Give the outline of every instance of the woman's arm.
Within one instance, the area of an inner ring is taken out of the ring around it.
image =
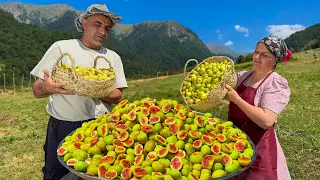
[[[228,90],[227,96],[226,96],[228,100],[235,103],[248,117],[260,127],[264,129],[267,129],[273,126],[278,116],[277,114],[267,109],[254,106],[248,103],[241,98],[238,94],[231,86],[227,85],[226,86],[226,87]]]

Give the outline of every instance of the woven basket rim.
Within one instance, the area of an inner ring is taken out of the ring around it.
[[[184,73],[185,77],[184,76],[184,81],[187,80],[194,70],[200,66],[202,64],[208,61],[217,62],[221,62],[227,59],[231,64],[232,67],[230,68],[229,72],[224,72],[227,73],[227,76],[224,76],[224,81],[221,81],[220,84],[213,89],[208,92],[208,98],[212,92],[218,88],[221,87],[222,83],[226,83],[225,82],[229,77],[231,74],[231,72],[235,72],[234,69],[234,64],[233,60],[226,56],[212,56],[205,59],[196,65],[190,72]],[[182,81],[180,88],[180,94],[181,94],[186,105],[187,106],[192,109],[194,110],[198,110],[199,111],[201,109],[195,108],[195,106],[199,106],[199,103],[198,104],[188,104],[186,99],[182,92],[183,83]],[[213,102],[207,102],[208,99],[205,100],[201,102],[200,103],[201,104],[206,104],[211,103],[213,104]],[[185,68],[186,70],[186,67],[187,63],[186,63]],[[213,108],[215,106],[211,107]]]

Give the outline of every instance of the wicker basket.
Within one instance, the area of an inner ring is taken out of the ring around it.
[[[53,68],[52,73],[52,78],[55,83],[65,82],[68,84],[63,88],[73,90],[76,94],[93,98],[99,98],[107,96],[110,93],[115,89],[115,76],[111,78],[104,80],[93,80],[87,79],[75,73],[75,62],[72,56],[68,53],[64,53],[57,59],[56,63]],[[65,69],[60,68],[58,64],[64,56],[68,56],[72,63],[71,70],[72,71],[69,71]],[[94,60],[94,68],[96,67],[97,61],[97,60],[101,58],[105,60],[109,65],[109,71],[113,71],[113,69],[109,60],[108,60],[103,56],[97,56]]]
[[[208,97],[207,99],[196,104],[188,104],[185,97],[182,92],[183,83],[182,83],[180,88],[180,92],[186,105],[193,109],[197,111],[206,111],[211,109],[217,106],[223,100],[227,93],[227,89],[225,88],[225,84],[227,84],[233,87],[233,88],[236,86],[237,78],[234,68],[234,62],[229,58],[225,56],[214,56],[208,58],[204,60],[199,64],[197,60],[193,59],[188,60],[185,65],[184,70],[184,80],[187,80],[192,72],[198,67],[205,62],[211,63],[218,62],[223,62],[224,60],[228,60],[228,61],[227,65],[231,64],[231,68],[229,72],[224,71],[224,80],[217,86],[209,92]],[[197,64],[195,68],[193,69],[188,73],[186,72],[186,68],[189,62],[190,62],[194,60]]]

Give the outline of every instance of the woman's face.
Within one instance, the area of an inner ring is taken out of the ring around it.
[[[253,54],[253,66],[254,70],[259,71],[268,71],[272,70],[276,62],[275,57],[267,48],[263,43],[258,43],[255,50]]]

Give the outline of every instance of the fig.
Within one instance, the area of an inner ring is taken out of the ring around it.
[[[225,154],[222,155],[223,162],[221,162],[225,165],[230,164],[232,163],[232,159],[229,155]]]
[[[225,143],[224,143],[221,145],[221,149],[224,153],[229,154],[233,151],[233,150],[232,146],[229,145]]]
[[[158,151],[158,157],[163,158],[167,156],[168,154],[168,149],[164,147]]]
[[[126,131],[128,128],[129,127],[125,124],[117,124],[116,123],[115,128],[118,132]]]
[[[161,111],[160,107],[156,106],[151,106],[150,105],[149,110],[151,114],[155,114],[160,111]]]
[[[143,152],[143,145],[139,144],[134,147],[134,152],[136,156],[141,155]]]
[[[67,148],[63,147],[61,147],[57,150],[57,154],[60,156],[64,156],[68,151]]]
[[[174,124],[176,123],[176,121],[174,117],[170,117],[168,118],[163,122],[167,125]]]
[[[131,179],[132,175],[132,173],[130,169],[131,168],[124,168],[121,173],[121,177],[122,179],[127,180]]]
[[[171,109],[171,105],[170,104],[166,104],[162,106],[162,112],[164,113],[168,113]]]
[[[203,119],[202,116],[196,116],[194,119],[194,124],[198,126],[199,127],[203,127],[204,125]]]
[[[160,135],[156,135],[155,139],[158,143],[162,145],[166,145],[166,141],[165,138]]]
[[[202,141],[200,140],[195,140],[193,143],[193,147],[197,150],[199,150],[200,149],[202,145]]]
[[[105,174],[105,178],[108,179],[113,179],[117,177],[117,171],[113,170],[107,170]]]
[[[148,140],[144,146],[144,150],[147,152],[149,152],[153,151],[156,145],[154,141],[153,140],[149,140],[149,142]]]
[[[144,156],[145,155],[141,154],[136,156],[134,161],[134,165],[141,165],[144,160]]]
[[[72,158],[68,160],[66,164],[69,166],[74,166],[76,162],[77,162],[79,161],[75,158]]]
[[[148,118],[144,116],[140,118],[139,121],[141,125],[147,125],[148,123]]]
[[[219,178],[226,175],[227,173],[223,170],[215,170],[212,175],[212,178]]]
[[[128,148],[133,146],[134,142],[134,140],[130,139],[125,140],[127,141],[122,142],[123,145]]]
[[[203,158],[203,154],[200,152],[195,152],[191,154],[189,158],[190,162],[194,164],[198,164],[202,163]]]
[[[204,143],[208,145],[212,145],[213,142],[209,136],[205,135],[204,134],[201,138],[201,139]]]
[[[234,149],[240,152],[243,152],[244,151],[246,147],[246,143],[242,140],[237,140],[234,145]]]
[[[215,154],[219,154],[221,151],[221,144],[219,143],[214,143],[211,147],[211,151]]]
[[[119,165],[123,168],[130,168],[131,167],[131,163],[127,160],[125,159],[121,159],[119,164],[121,164]]]
[[[174,106],[174,110],[178,111],[184,107],[182,104],[177,104]]]
[[[141,126],[141,131],[142,131],[148,134],[154,132],[154,127],[152,125],[148,124],[144,125]]]
[[[122,101],[118,103],[118,106],[122,108],[125,107],[125,106],[128,102],[127,98],[126,100],[122,100]]]
[[[175,144],[171,143],[170,142],[167,146],[169,152],[172,153],[177,153],[178,151],[178,149]]]
[[[177,125],[178,124],[171,124],[169,125],[169,129],[171,133],[171,134],[176,135],[178,133],[179,129]]]
[[[162,163],[158,161],[154,161],[152,164],[152,168],[157,172],[163,172],[165,169],[165,165]]]
[[[149,116],[149,108],[145,107],[144,106],[141,110],[141,114],[144,116]]]
[[[136,119],[136,111],[135,110],[131,110],[128,114],[128,120],[133,121]]]
[[[120,116],[115,114],[112,114],[110,117],[112,122],[119,122],[120,118]],[[129,118],[129,117],[128,116],[128,118]]]
[[[111,164],[115,161],[116,157],[113,155],[107,155],[103,156],[100,160],[102,163],[106,163]]]
[[[175,157],[171,159],[170,167],[174,170],[180,170],[181,169],[183,164],[182,163],[181,159],[177,157]]]
[[[115,147],[115,151],[117,154],[121,154],[126,152],[126,148],[122,146],[117,146]]]
[[[78,141],[83,141],[85,137],[83,133],[78,133],[75,135],[75,139]]]
[[[207,155],[203,158],[202,163],[203,168],[207,169],[211,169],[213,165],[214,161],[214,159],[212,155]]]
[[[191,131],[191,129],[188,133],[189,137],[193,139],[194,140],[199,138],[198,134],[194,131]]]
[[[227,140],[226,136],[222,134],[218,134],[217,136],[217,140],[220,142],[225,142]]]
[[[248,166],[251,162],[251,158],[245,157],[240,157],[238,160],[239,164],[242,166]]]
[[[180,120],[184,120],[188,117],[181,112],[179,112],[178,111],[177,116]]]
[[[121,142],[122,140],[122,142],[127,140],[129,136],[129,133],[127,131],[123,131],[119,133],[117,137]]]
[[[154,161],[158,159],[157,153],[154,151],[152,151],[148,153],[147,158]]]
[[[249,155],[251,157],[255,156],[254,155],[254,152],[252,148],[248,148],[246,149],[245,149],[243,153]]]
[[[154,117],[150,117],[149,120],[150,124],[155,124],[160,122],[161,118],[158,116],[152,116]]]
[[[181,158],[185,158],[186,154],[187,153],[183,150],[178,150],[178,152],[174,154],[176,155],[174,156]]]
[[[133,175],[138,178],[140,178],[148,174],[148,173],[144,168],[137,166],[139,167],[134,167],[133,170]]]
[[[120,140],[116,139],[115,138],[112,142],[113,145],[115,146],[119,146],[123,147],[124,146],[122,142]]]

